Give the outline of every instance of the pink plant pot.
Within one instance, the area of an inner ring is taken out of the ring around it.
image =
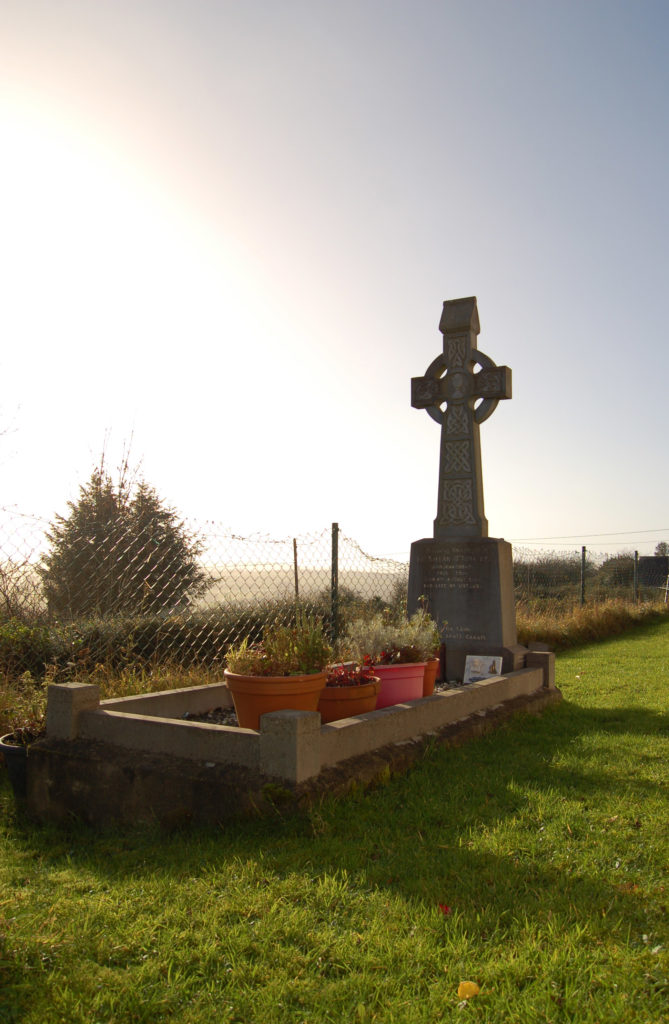
[[[374,674],[382,681],[376,705],[377,710],[384,707],[390,706],[423,697],[423,684],[425,667],[426,663],[404,663],[389,665],[374,665]]]

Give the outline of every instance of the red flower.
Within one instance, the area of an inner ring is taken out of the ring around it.
[[[372,663],[360,665],[351,662],[332,666],[327,669],[327,676],[326,685],[331,687],[342,686],[358,686],[369,682],[375,678]]]
[[[451,909],[448,905],[441,903],[438,904],[440,910],[445,917],[451,913]]]

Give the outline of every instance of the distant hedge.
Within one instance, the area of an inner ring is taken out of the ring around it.
[[[13,679],[27,672],[38,681],[48,675],[57,680],[79,679],[99,665],[115,669],[153,666],[162,661],[185,667],[197,665],[208,667],[223,666],[227,648],[247,636],[252,642],[261,639],[264,625],[277,619],[287,623],[295,619],[295,602],[284,599],[254,603],[239,602],[199,611],[189,611],[172,614],[114,615],[61,622],[30,624],[13,617],[0,622],[0,678]],[[337,630],[342,634],[350,617],[391,608],[391,604],[376,597],[365,600],[343,586],[339,592]],[[331,615],[329,590],[325,590],[304,604],[305,609],[330,624]]]

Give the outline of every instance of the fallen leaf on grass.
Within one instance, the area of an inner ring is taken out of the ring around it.
[[[480,988],[477,983],[470,981],[463,981],[459,984],[457,993],[459,999],[466,1000],[480,993]]]

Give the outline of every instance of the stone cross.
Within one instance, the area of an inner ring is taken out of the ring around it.
[[[434,527],[434,539],[444,539],[488,536],[488,524],[484,514],[479,425],[491,415],[500,400],[511,398],[511,370],[505,366],[498,366],[476,348],[476,338],[480,330],[476,297],[445,301],[439,328],[443,336],[443,352],[429,366],[424,376],[412,379],[411,403],[413,407],[425,409],[441,426],[438,506]],[[474,372],[476,366],[482,367],[478,372]]]

